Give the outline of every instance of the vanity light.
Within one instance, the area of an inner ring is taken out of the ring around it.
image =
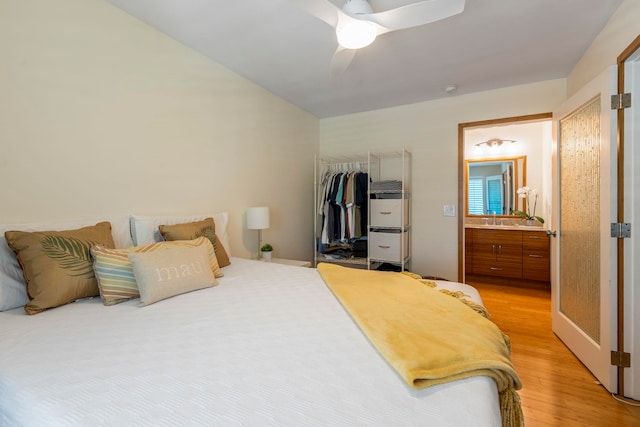
[[[492,138],[492,139],[475,144],[475,146],[480,146],[484,144],[490,147],[497,147],[501,146],[504,142],[508,142],[513,143],[517,141],[513,140],[496,138]]]

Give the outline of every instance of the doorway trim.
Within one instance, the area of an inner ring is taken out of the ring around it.
[[[625,288],[624,239],[619,238],[617,242],[617,264],[616,268],[617,284],[617,350],[621,355],[624,351],[625,345]],[[618,189],[617,200],[617,223],[624,223],[624,199],[625,163],[624,150],[625,146],[624,127],[624,109],[617,109],[617,116],[618,127],[617,136],[617,185]],[[617,57],[617,93],[622,94],[625,90],[625,67],[626,61],[632,57],[640,47],[640,35]],[[619,366],[617,371],[618,381],[618,392],[615,394],[623,398],[625,393],[624,368]]]
[[[533,114],[472,122],[462,123],[458,123],[458,204],[460,213],[458,216],[458,281],[463,283],[465,278],[464,263],[465,256],[464,247],[465,243],[464,226],[464,212],[466,212],[466,201],[464,195],[464,170],[465,148],[464,134],[466,128],[477,127],[485,127],[513,123],[539,120],[552,119],[552,112]]]

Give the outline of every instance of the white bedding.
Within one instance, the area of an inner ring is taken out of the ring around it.
[[[99,298],[88,299],[32,316],[26,316],[21,308],[0,313],[0,426],[418,426],[501,426],[497,387],[488,377],[475,377],[418,391],[411,389],[374,349],[338,303],[314,269],[233,258],[218,286],[182,295],[145,307],[137,307],[138,299],[113,306],[103,306]],[[479,301],[477,293],[470,286],[440,281],[438,285],[464,291]]]

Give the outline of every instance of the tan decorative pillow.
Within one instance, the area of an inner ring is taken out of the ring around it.
[[[209,266],[215,277],[222,276],[212,244],[207,238],[201,237],[196,239],[187,241],[160,242],[123,249],[112,249],[98,245],[91,247],[91,253],[93,257],[93,265],[102,299],[105,305],[113,305],[140,296],[133,270],[132,264],[128,257],[129,253],[147,253],[174,248],[190,248],[201,246],[206,248],[209,259]]]
[[[128,256],[131,262],[140,294],[140,305],[145,306],[170,297],[196,290],[214,286],[217,282],[209,266],[209,255],[205,247],[201,245],[189,248],[185,247],[175,247],[160,251],[131,253]]]
[[[213,218],[206,218],[205,220],[194,222],[185,223],[173,225],[160,225],[159,230],[163,237],[166,241],[185,240],[190,240],[202,236],[206,237],[210,240],[214,247],[219,266],[224,267],[230,265],[230,261],[224,247],[218,239],[215,233],[215,223]]]
[[[8,245],[16,254],[24,275],[30,300],[23,309],[29,314],[37,314],[47,309],[63,305],[82,298],[97,296],[99,292],[93,268],[90,252],[91,246],[98,244],[111,248],[115,247],[109,222],[102,222],[95,225],[74,230],[33,232],[15,231],[6,231],[5,235]]]

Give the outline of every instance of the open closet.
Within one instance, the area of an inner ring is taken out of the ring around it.
[[[411,257],[410,232],[410,202],[411,154],[405,149],[395,152],[377,153],[339,158],[317,158],[315,166],[314,198],[316,205],[314,211],[314,266],[323,261],[358,268],[403,271],[408,269]]]

